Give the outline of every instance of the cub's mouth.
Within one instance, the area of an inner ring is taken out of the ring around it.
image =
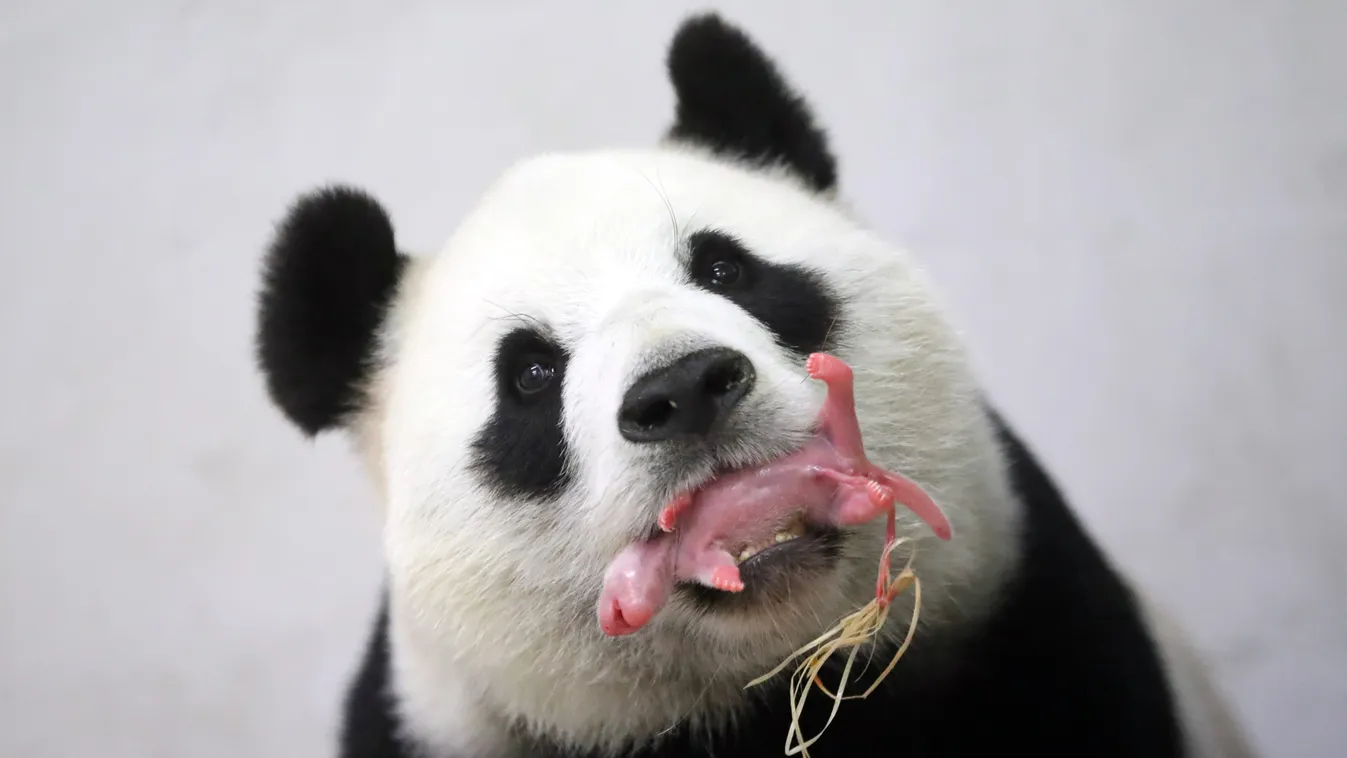
[[[815,353],[806,364],[809,375],[828,384],[828,394],[819,413],[816,435],[797,451],[764,464],[718,474],[699,486],[676,495],[660,512],[653,536],[625,547],[608,566],[597,608],[601,630],[611,636],[630,634],[647,625],[676,589],[711,607],[754,605],[772,597],[788,598],[794,583],[809,580],[833,567],[840,553],[843,529],[868,523],[901,501],[929,523],[938,535],[948,540],[951,527],[941,511],[919,487],[902,476],[881,469],[867,461],[855,412],[850,367],[835,357]]]

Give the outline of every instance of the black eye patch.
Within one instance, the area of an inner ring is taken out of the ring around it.
[[[803,357],[811,353],[829,349],[831,336],[836,333],[841,311],[840,305],[820,272],[799,265],[772,263],[752,254],[739,240],[728,234],[714,230],[702,230],[690,235],[687,274],[693,284],[726,297],[767,327],[781,345]]]
[[[511,497],[545,498],[555,495],[565,488],[569,480],[566,443],[562,426],[562,387],[568,356],[555,342],[534,328],[518,328],[504,335],[498,343],[493,362],[495,393],[493,414],[478,432],[473,442],[474,468],[497,492]]]

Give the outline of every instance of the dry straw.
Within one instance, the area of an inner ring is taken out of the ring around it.
[[[921,603],[920,580],[911,569],[915,549],[902,569],[895,577],[890,574],[890,556],[895,548],[907,541],[894,538],[894,513],[890,510],[888,536],[881,560],[875,598],[860,609],[848,615],[826,632],[793,653],[776,668],[746,685],[746,689],[763,683],[774,677],[802,655],[809,654],[797,667],[791,679],[790,695],[792,724],[786,739],[785,754],[809,756],[809,748],[817,741],[832,722],[843,700],[862,699],[868,697],[890,673],[909,647],[916,629]],[[853,665],[862,645],[875,637],[886,624],[893,599],[909,587],[914,587],[913,612],[905,637],[889,664],[867,690],[858,695],[844,695]],[[834,702],[828,719],[818,734],[806,741],[799,723],[811,685],[817,687]],[[850,649],[836,693],[831,692],[819,678],[820,671],[834,654]]]

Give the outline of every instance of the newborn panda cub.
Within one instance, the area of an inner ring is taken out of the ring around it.
[[[837,165],[807,106],[749,38],[714,15],[699,15],[677,29],[666,60],[677,104],[670,129],[655,147],[534,156],[503,173],[433,257],[404,253],[379,203],[355,187],[326,186],[299,198],[282,221],[265,259],[257,335],[259,360],[275,405],[306,435],[341,428],[353,439],[382,493],[387,587],[365,656],[346,698],[339,748],[343,758],[571,756],[781,756],[790,727],[789,670],[758,687],[745,686],[872,599],[890,512],[901,544],[892,561],[912,560],[922,589],[918,631],[896,668],[868,698],[846,701],[810,753],[820,756],[985,756],[1023,749],[1041,755],[1150,757],[1248,755],[1200,667],[1101,555],[1035,460],[988,403],[932,290],[906,254],[866,229],[836,200]],[[909,630],[914,593],[895,598],[888,623],[858,660],[875,662],[849,691],[864,689]],[[833,444],[852,427],[881,488],[851,476]],[[803,735],[819,733],[833,703],[816,692],[799,720]],[[832,392],[844,393],[825,424],[819,414]],[[837,685],[841,655],[821,675],[829,688]]]

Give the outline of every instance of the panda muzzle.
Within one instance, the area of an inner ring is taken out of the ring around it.
[[[677,583],[690,581],[732,594],[745,589],[738,566],[742,558],[811,524],[845,528],[868,523],[902,503],[930,527],[940,539],[949,540],[952,527],[942,511],[916,483],[867,461],[855,409],[852,371],[846,363],[831,355],[816,353],[805,364],[810,377],[824,382],[828,392],[820,410],[815,437],[798,451],[761,466],[733,471],[677,495],[658,515],[659,533],[654,538],[633,543],[619,552],[607,568],[597,610],[602,633],[611,636],[631,634],[646,626],[663,607]]]

